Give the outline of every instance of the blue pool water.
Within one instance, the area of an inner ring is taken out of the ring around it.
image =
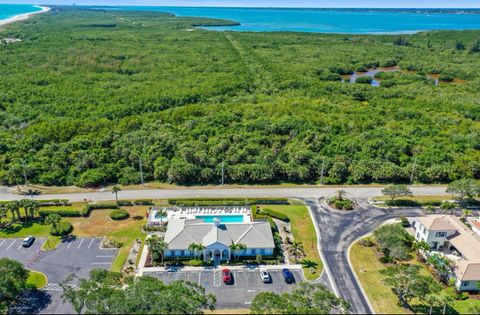
[[[242,223],[243,221],[243,215],[198,215],[197,214],[196,219],[203,219],[205,223],[213,223],[215,218],[220,218],[221,223]]]
[[[231,20],[242,24],[238,26],[214,27],[206,27],[207,29],[222,30],[251,31],[288,31],[333,33],[374,34],[410,33],[428,30],[457,30],[480,29],[480,14],[438,13],[429,12],[418,13],[413,10],[397,12],[379,11],[338,10],[332,9],[327,10],[311,9],[247,8],[191,7],[144,7],[121,6],[117,7],[96,7],[104,9],[129,10],[145,10],[167,12],[180,16],[191,16],[217,18]]]
[[[18,5],[8,4],[0,4],[0,20],[8,19],[17,15],[39,11],[42,9],[38,7],[33,5],[26,5],[22,4]]]

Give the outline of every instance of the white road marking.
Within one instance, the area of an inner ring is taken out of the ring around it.
[[[250,293],[256,292],[256,290],[250,289],[246,291]]]
[[[84,239],[82,238],[79,245],[78,245],[77,249],[79,249],[84,241]]]
[[[98,255],[95,257],[100,258],[111,258],[116,256],[114,255]]]
[[[5,244],[6,240],[5,238],[0,244],[1,247],[3,244],[4,242]]]
[[[236,272],[234,269],[233,274],[233,286],[236,286],[237,285],[237,281]]]
[[[17,250],[20,250],[22,246],[22,243],[20,243],[20,244],[17,248]]]
[[[88,247],[89,248],[91,248],[93,241],[94,243],[95,238],[92,238],[92,239]]]
[[[7,251],[8,250],[12,247],[16,240],[14,239],[12,243],[7,247]]]
[[[201,276],[201,272],[202,271],[198,272],[198,283],[200,286]]]
[[[250,301],[246,302],[243,303],[249,305],[253,303]]]

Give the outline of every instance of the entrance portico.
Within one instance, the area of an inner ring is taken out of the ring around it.
[[[212,260],[217,261],[226,260],[230,260],[231,258],[231,253],[229,248],[224,246],[224,245],[219,243],[215,243],[207,247],[204,252],[204,259],[205,261]]]

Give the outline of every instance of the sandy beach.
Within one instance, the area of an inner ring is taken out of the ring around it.
[[[0,27],[5,25],[19,21],[25,20],[34,15],[37,14],[48,12],[50,9],[49,7],[41,6],[36,6],[39,7],[43,10],[34,12],[22,14],[15,16],[12,17],[8,19],[2,20],[0,20]]]

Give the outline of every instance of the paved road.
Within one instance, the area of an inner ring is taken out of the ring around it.
[[[254,198],[269,197],[308,198],[333,195],[339,188],[344,189],[348,195],[354,198],[368,198],[381,195],[381,191],[382,187],[365,187],[347,186],[343,187],[301,188],[221,188],[197,189],[198,188],[167,189],[129,190],[122,191],[118,194],[120,199],[141,199],[192,198],[204,197],[215,198],[238,197],[245,198],[250,197]],[[115,195],[108,191],[104,192],[93,192],[62,194],[56,194],[35,196],[34,199],[68,199],[71,201],[82,201],[86,199],[94,201],[111,200],[115,200]],[[419,195],[438,195],[445,194],[446,187],[442,186],[412,186],[411,189],[414,194]],[[8,192],[4,189],[0,189],[0,200],[13,200],[25,198],[25,197]]]
[[[349,246],[361,237],[371,232],[379,225],[385,221],[400,216],[419,216],[423,214],[420,210],[412,209],[405,209],[385,210],[376,208],[369,205],[364,199],[359,201],[359,209],[354,211],[349,212],[330,210],[323,206],[320,199],[309,198],[303,200],[313,213],[320,235],[320,245],[326,271],[325,275],[331,274],[329,279],[334,290],[343,298],[352,304],[351,312],[358,314],[368,314],[373,312],[357,281],[349,264],[348,257],[348,252]],[[325,277],[321,280],[325,282]]]
[[[260,276],[258,267],[250,269],[232,270],[233,283],[228,285],[223,283],[220,269],[207,269],[199,271],[179,271],[171,272],[167,271],[153,272],[145,272],[144,275],[148,275],[156,277],[167,283],[177,280],[186,280],[194,282],[204,287],[208,293],[212,293],[216,296],[217,302],[217,309],[249,308],[252,300],[258,293],[267,291],[281,293],[293,290],[295,284],[303,281],[302,271],[298,269],[297,270],[291,269],[295,279],[295,283],[289,284],[285,283],[280,269],[268,269],[272,281],[269,283],[263,283]]]

